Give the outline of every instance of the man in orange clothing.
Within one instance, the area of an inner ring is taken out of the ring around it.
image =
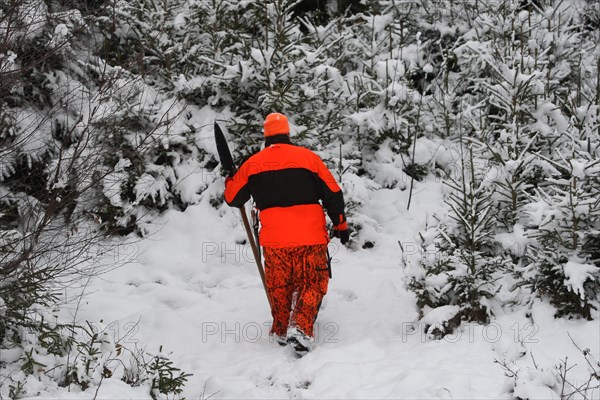
[[[283,114],[273,113],[267,116],[264,123],[265,148],[247,160],[232,178],[226,179],[225,200],[232,207],[242,207],[252,196],[260,213],[261,227],[258,240],[264,249],[266,286],[272,309],[273,322],[270,334],[281,344],[289,343],[300,354],[306,353],[314,339],[314,324],[323,297],[327,291],[329,276],[327,261],[327,244],[329,240],[323,206],[334,225],[334,234],[344,245],[350,238],[345,216],[343,194],[338,184],[319,156],[305,148],[293,145],[289,137],[289,122]]]

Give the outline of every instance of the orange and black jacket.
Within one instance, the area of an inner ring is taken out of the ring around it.
[[[327,243],[329,239],[326,228],[324,208],[335,226],[345,226],[344,201],[342,191],[332,175],[318,155],[307,149],[291,144],[288,135],[267,136],[264,149],[244,162],[234,176],[226,181],[225,200],[230,206],[241,207],[252,196],[260,213],[261,226],[259,237],[261,246],[280,247],[289,247]]]

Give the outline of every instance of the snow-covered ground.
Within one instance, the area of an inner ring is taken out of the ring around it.
[[[494,360],[514,362],[513,370],[519,370],[520,397],[557,398],[545,385],[552,380],[541,370],[557,364],[568,355],[569,364],[578,364],[569,374],[578,382],[588,376],[585,360],[573,345],[568,333],[583,347],[588,347],[596,358],[600,353],[600,319],[591,322],[554,320],[552,307],[541,304],[533,306],[533,326],[523,312],[501,315],[488,326],[466,325],[454,335],[439,341],[428,339],[422,332],[414,297],[403,285],[403,256],[398,240],[409,254],[416,234],[442,203],[441,184],[431,181],[417,185],[410,212],[406,211],[408,191],[383,189],[373,192],[361,212],[377,222],[377,229],[366,233],[376,243],[373,248],[352,250],[342,247],[336,239],[329,245],[334,261],[329,291],[318,319],[317,347],[301,360],[268,339],[270,316],[267,302],[249,247],[238,244],[246,236],[235,211],[226,207],[216,210],[209,205],[207,198],[183,212],[169,211],[156,223],[156,233],[121,253],[132,262],[93,282],[78,312],[78,320],[103,321],[108,330],[128,346],[144,346],[151,351],[170,352],[175,365],[192,374],[183,394],[187,399],[274,398],[401,398],[488,399],[511,398],[509,391],[514,382]],[[105,379],[96,398],[139,398],[147,395],[139,388],[130,388],[116,379]],[[48,398],[79,398],[97,394],[93,387],[89,393],[49,393]]]

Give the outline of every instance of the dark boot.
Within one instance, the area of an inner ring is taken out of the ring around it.
[[[295,350],[296,354],[301,357],[308,353],[311,349],[314,339],[308,336],[301,331],[297,328],[289,328],[287,336],[287,343]]]

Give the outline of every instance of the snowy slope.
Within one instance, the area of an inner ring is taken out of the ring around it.
[[[156,223],[156,233],[136,245],[134,261],[94,282],[78,313],[79,320],[103,321],[125,344],[145,346],[154,352],[162,345],[177,367],[192,374],[184,393],[185,398],[404,398],[485,399],[510,398],[512,383],[493,359],[513,361],[522,369],[520,391],[527,390],[530,398],[557,398],[544,384],[545,377],[536,372],[527,349],[531,349],[539,367],[551,367],[567,355],[579,364],[571,373],[581,379],[586,377],[585,362],[571,343],[567,332],[595,355],[600,354],[599,322],[553,321],[550,307],[537,304],[533,311],[539,326],[530,327],[523,313],[502,315],[488,327],[466,325],[457,333],[440,341],[430,340],[422,333],[413,296],[403,286],[402,255],[398,241],[407,249],[427,220],[442,205],[441,184],[432,181],[417,185],[410,212],[405,211],[409,191],[387,190],[374,191],[362,211],[380,224],[374,235],[375,247],[371,249],[348,250],[335,241],[329,245],[335,261],[329,291],[318,319],[318,345],[314,351],[297,361],[288,350],[269,341],[268,332],[270,317],[267,302],[249,249],[234,242],[243,240],[245,234],[235,211],[224,206],[218,211],[209,206],[207,199],[183,212],[169,211]],[[98,392],[98,398],[140,398],[140,390],[131,389],[114,379],[106,379]],[[52,392],[47,397],[89,398],[91,393]]]

